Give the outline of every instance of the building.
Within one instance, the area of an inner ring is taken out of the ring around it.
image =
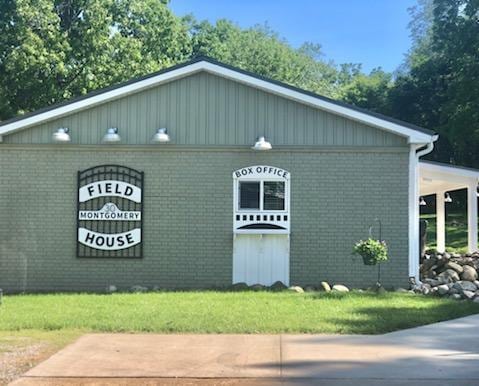
[[[389,245],[390,261],[382,266],[382,279],[385,286],[406,286],[410,277],[418,277],[419,157],[431,151],[437,136],[434,132],[357,108],[234,68],[207,58],[199,59],[1,123],[0,153],[0,287],[7,291],[102,291],[110,284],[124,290],[134,285],[165,288],[200,288],[225,287],[235,282],[271,284],[279,279],[287,284],[316,284],[323,280],[359,287],[374,284],[377,271],[351,255],[354,242],[380,232]]]

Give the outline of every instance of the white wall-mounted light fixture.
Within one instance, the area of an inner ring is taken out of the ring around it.
[[[108,143],[112,144],[115,143],[119,143],[121,140],[121,138],[118,133],[118,129],[116,128],[109,128],[107,131],[107,132],[103,138],[102,142],[104,143]]]
[[[59,128],[52,134],[52,138],[53,142],[58,143],[67,143],[71,142],[71,138],[69,134],[69,128],[65,128],[61,127],[63,128]]]
[[[445,193],[445,196],[444,201],[447,203],[449,203],[453,201],[449,193]]]
[[[157,131],[152,138],[152,142],[160,144],[163,143],[169,143],[170,141],[170,137],[168,133],[166,128],[158,128]]]
[[[264,136],[260,136],[252,148],[253,150],[262,151],[267,150],[271,150],[272,148],[272,146],[270,142],[266,141],[265,137]]]
[[[426,206],[427,204],[423,197],[421,195],[420,199],[419,204],[421,206]]]

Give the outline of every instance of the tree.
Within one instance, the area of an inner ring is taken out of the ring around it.
[[[327,63],[321,60],[322,53],[318,44],[306,43],[298,49],[294,49],[267,26],[257,26],[243,30],[228,20],[219,20],[213,25],[207,21],[199,22],[189,19],[192,38],[192,55],[206,55],[228,64],[271,78],[282,81],[301,88],[333,97],[339,96],[338,72],[333,63]]]
[[[377,112],[385,112],[388,104],[389,91],[392,86],[392,74],[384,72],[381,68],[373,69],[368,76],[361,72],[359,68],[354,69],[352,74],[347,81],[344,81],[342,89],[342,99],[351,104]],[[350,71],[347,66],[343,65],[342,70],[345,71]]]
[[[5,119],[19,113],[32,110],[140,75],[154,71],[186,59],[191,53],[187,26],[168,9],[167,0],[0,0],[0,75],[0,119]]]
[[[479,167],[479,85],[479,25],[478,21],[479,11],[479,0],[435,0],[432,4],[432,22],[426,25],[422,39],[426,39],[425,43],[418,42],[409,57],[410,68],[408,72],[400,76],[389,94],[388,103],[391,114],[397,117],[437,131],[441,135],[435,155],[436,159],[447,162],[456,162],[467,166]]]

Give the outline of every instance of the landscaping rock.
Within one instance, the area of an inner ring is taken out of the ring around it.
[[[266,289],[266,286],[265,286],[261,284],[253,284],[255,285],[251,285],[249,288],[254,291],[261,291]]]
[[[106,292],[110,294],[113,293],[117,292],[117,287],[114,285],[111,285],[107,286]]]
[[[428,284],[432,287],[434,287],[438,286],[442,284],[444,284],[442,280],[427,278],[423,280],[423,283]]]
[[[287,289],[293,292],[300,293],[304,293],[304,291],[302,287],[298,286],[292,286]]]
[[[463,267],[455,262],[449,261],[445,266],[446,269],[451,269],[455,271],[459,274],[463,273]]]
[[[472,266],[466,265],[464,265],[463,268],[463,273],[461,274],[461,278],[462,280],[474,282],[478,278],[478,274],[476,270]]]
[[[333,291],[342,292],[349,292],[348,286],[347,288],[346,286],[339,284],[334,284],[332,288]]]
[[[455,270],[451,269],[446,269],[446,270],[438,275],[439,278],[442,278],[448,281],[449,282],[455,282],[460,280],[460,278],[458,274]]]
[[[249,287],[246,283],[242,282],[237,283],[234,284],[229,288],[233,291],[244,291],[248,289],[249,289]]]
[[[475,297],[475,293],[474,292],[465,290],[465,291],[462,292],[463,297],[466,299],[471,300]]]
[[[326,282],[324,282],[324,281],[320,283],[321,289],[325,291],[326,292],[330,292],[331,290],[331,289],[330,285]]]
[[[274,291],[279,291],[286,290],[288,288],[284,283],[280,281],[277,281],[271,285],[270,289]]]
[[[421,288],[420,292],[424,295],[427,295],[431,293],[431,287],[428,285],[423,285]]]
[[[435,258],[431,258],[429,259],[425,259],[421,266],[421,269],[420,269],[422,273],[429,271],[435,264],[436,266],[437,259]]]
[[[475,292],[477,289],[473,282],[467,281],[459,281],[455,283],[453,287],[461,292],[466,291],[470,291]]]
[[[460,294],[460,290],[457,289],[453,287],[451,288],[450,288],[448,293],[449,295],[456,294]]]
[[[410,291],[404,288],[398,287],[397,289],[396,287],[394,291],[400,293],[407,293]]]
[[[140,285],[135,285],[130,288],[131,292],[139,293],[143,293],[148,291],[148,288]]]
[[[479,305],[479,297],[475,297],[473,301],[474,303],[478,303]]]
[[[449,290],[449,286],[445,284],[444,284],[437,286],[437,292],[440,296],[444,296],[444,295],[448,294]]]

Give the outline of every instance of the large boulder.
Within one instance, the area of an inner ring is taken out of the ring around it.
[[[436,265],[437,259],[435,258],[428,258],[430,259],[425,259],[421,266],[420,271],[423,273],[427,272],[429,270],[435,265]]]
[[[463,273],[463,267],[457,263],[455,262],[449,261],[445,266],[446,269],[451,269],[455,271],[459,274]]]
[[[448,282],[455,282],[460,280],[460,278],[458,274],[455,270],[451,269],[446,269],[446,270],[438,275],[438,278],[442,278],[444,279]]]
[[[239,282],[232,285],[231,284],[230,290],[235,291],[244,291],[249,289],[249,286],[244,282]]]
[[[466,265],[463,266],[463,271],[461,275],[461,279],[467,281],[473,282],[478,278],[478,274],[476,270],[472,266]]]
[[[271,290],[275,291],[279,291],[286,290],[288,288],[284,283],[280,281],[277,281],[271,285],[270,288]]]
[[[423,280],[423,283],[428,284],[432,287],[434,287],[438,286],[442,284],[444,284],[442,280],[427,278]]]
[[[459,281],[455,283],[453,287],[461,292],[466,291],[470,291],[475,292],[477,289],[476,285],[472,282],[468,281]]]
[[[298,286],[292,286],[288,288],[289,291],[299,293],[304,293],[304,291],[302,287]]]
[[[343,285],[339,284],[334,284],[332,288],[333,291],[342,292],[349,292],[349,288]]]
[[[324,281],[320,283],[320,285],[321,289],[325,291],[326,292],[330,292],[331,290],[331,288],[328,282],[327,282]]]
[[[475,293],[472,291],[468,291],[466,290],[462,292],[463,297],[466,299],[471,300],[475,297]]]
[[[250,286],[250,289],[254,291],[261,291],[266,289],[266,286],[265,286],[261,284],[254,284]]]
[[[437,287],[437,292],[440,296],[444,296],[444,295],[448,294],[449,290],[449,286],[446,284],[442,284]]]

